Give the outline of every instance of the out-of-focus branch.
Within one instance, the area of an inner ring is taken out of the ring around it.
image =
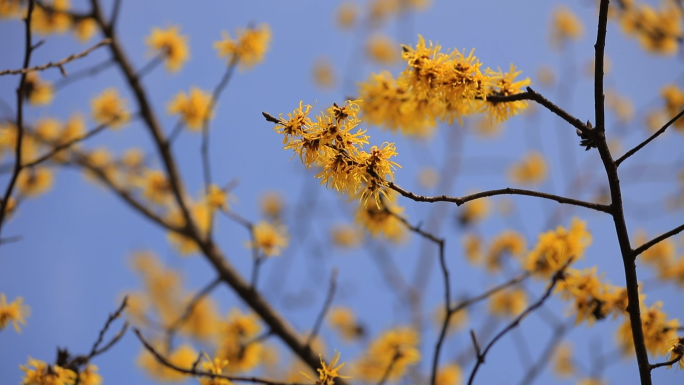
[[[196,294],[187,305],[183,314],[167,327],[166,331],[167,335],[167,343],[169,346],[172,339],[177,330],[182,326],[182,324],[188,320],[197,305],[221,283],[221,279],[218,277],[211,282]]]
[[[99,333],[98,338],[93,345],[90,352],[87,357],[87,361],[94,357],[105,352],[119,340],[124,334],[128,326],[128,322],[125,322],[120,332],[115,335],[104,347],[100,348],[100,344],[102,343],[104,336],[113,321],[119,318],[121,314],[127,305],[128,296],[125,296],[120,306],[115,312],[110,314],[104,326]]]
[[[82,58],[86,56],[93,51],[102,46],[109,44],[111,40],[105,37],[102,41],[80,53],[73,54],[57,62],[49,62],[46,64],[29,68],[25,68],[14,70],[6,70],[0,71],[0,76],[5,75],[9,75],[24,74],[33,71],[41,71],[46,69],[55,67],[59,68],[59,69],[63,76],[67,77],[68,75],[63,67],[66,64],[72,61]]]
[[[183,373],[192,376],[212,378],[218,378],[236,382],[245,382],[269,385],[298,385],[300,384],[274,382],[269,380],[253,377],[246,377],[230,376],[197,370],[196,368],[199,364],[199,360],[189,369],[178,366],[171,362],[160,353],[148,342],[143,338],[141,332],[137,329],[133,329],[134,332],[147,350],[147,351],[151,353],[159,363],[180,373]]]
[[[684,224],[683,224],[645,243],[634,250],[633,254],[634,258],[641,254],[658,243],[679,233],[684,231]]]
[[[468,380],[468,385],[472,385],[476,374],[479,368],[484,362],[487,354],[494,344],[508,332],[519,325],[522,320],[529,314],[536,309],[542,306],[545,301],[549,298],[557,282],[564,277],[564,272],[568,265],[572,262],[573,258],[570,258],[561,269],[556,272],[548,286],[547,290],[541,298],[527,308],[508,325],[492,339],[492,341],[481,352],[477,352],[477,360]],[[473,340],[476,341],[476,340],[473,332]]]
[[[661,128],[641,143],[626,153],[615,161],[617,167],[619,167],[621,163],[634,154],[664,132],[677,120],[684,115],[684,110],[683,110],[669,121]]]
[[[87,68],[81,69],[83,70],[76,71],[65,78],[61,78],[54,83],[54,88],[56,91],[62,89],[68,85],[89,77],[94,76],[107,69],[115,65],[117,63],[109,58],[104,61]]]
[[[338,273],[336,269],[333,269],[330,279],[329,288],[323,307],[318,315],[312,330],[306,341],[306,346],[310,347],[313,342],[318,334],[327,313],[332,303],[333,298],[336,290],[337,278]]]
[[[562,204],[568,204],[587,208],[606,213],[611,213],[609,206],[568,198],[546,193],[528,190],[512,188],[508,188],[486,191],[462,197],[451,197],[444,195],[431,197],[418,195],[404,189],[392,182],[388,182],[388,186],[392,189],[398,192],[405,197],[420,202],[449,202],[454,203],[460,206],[465,203],[474,200],[487,197],[499,195],[519,195],[536,197],[555,201]]]

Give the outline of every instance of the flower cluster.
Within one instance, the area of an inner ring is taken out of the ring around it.
[[[164,60],[168,72],[176,72],[180,70],[183,65],[189,58],[188,37],[180,34],[180,26],[173,26],[167,29],[153,28],[150,36],[146,39],[146,43],[149,47],[152,54],[157,55]]]
[[[28,306],[22,304],[23,300],[20,296],[8,304],[4,293],[0,293],[0,330],[4,329],[11,322],[15,330],[18,334],[21,330],[20,325],[26,325],[25,317],[31,312]]]
[[[636,38],[647,52],[664,55],[670,55],[677,52],[683,35],[682,22],[682,9],[673,2],[664,2],[659,10],[655,10],[651,5],[644,3],[636,5],[633,1],[622,1],[617,9],[608,15],[617,20],[626,34]]]
[[[391,200],[386,181],[394,178],[394,169],[401,166],[390,159],[397,154],[393,143],[384,143],[382,147],[372,146],[368,152],[363,149],[363,145],[368,143],[368,136],[364,135],[365,131],[357,128],[360,121],[357,117],[360,101],[347,101],[341,106],[334,104],[326,112],[316,116],[314,121],[308,117],[311,107],[300,102],[299,107],[285,119],[281,115],[279,120],[265,113],[268,120],[277,123],[274,130],[283,136],[284,149],[292,149],[306,166],[321,165],[323,170],[315,176],[324,184],[352,197],[358,197],[364,206],[371,197],[379,209],[381,196]]]
[[[589,325],[604,319],[610,315],[616,316],[625,314],[628,303],[627,293],[626,288],[614,286],[606,283],[596,274],[596,267],[589,269],[585,269],[581,271],[567,268],[564,279],[559,281],[555,291],[560,293],[561,298],[567,301],[573,301],[570,310],[571,314],[576,313],[575,320],[577,325],[586,320]]]
[[[335,381],[333,380],[336,378],[340,378],[344,379],[351,378],[350,376],[343,376],[338,373],[338,370],[342,368],[346,364],[344,363],[338,364],[340,357],[340,353],[336,351],[329,365],[325,363],[321,355],[319,355],[321,364],[321,368],[317,369],[319,377],[316,381],[304,372],[301,373],[315,385],[334,385]]]
[[[376,383],[386,375],[389,382],[393,382],[402,377],[405,373],[408,367],[417,364],[421,357],[418,349],[419,339],[418,334],[413,330],[409,328],[398,328],[391,329],[382,334],[371,343],[365,355],[359,359],[354,366],[354,376],[362,381],[367,382]]]
[[[527,101],[499,102],[486,102],[489,96],[510,96],[521,92],[521,88],[530,84],[530,80],[515,81],[520,72],[512,64],[508,73],[482,68],[482,64],[474,55],[474,50],[467,54],[456,49],[449,53],[442,53],[440,45],[427,44],[423,37],[419,36],[417,47],[403,46],[402,58],[408,65],[396,80],[387,72],[371,75],[368,81],[360,84],[359,97],[365,102],[362,106],[364,117],[370,124],[389,127],[393,131],[400,130],[403,134],[425,136],[438,121],[452,122],[473,114],[486,112],[491,119],[499,122],[519,113],[527,107]]]
[[[536,278],[548,279],[556,272],[562,268],[570,259],[577,260],[583,256],[585,248],[590,245],[592,240],[591,235],[586,229],[586,223],[576,218],[573,220],[569,230],[559,225],[556,231],[552,230],[539,235],[537,243],[531,252],[524,258],[522,263],[524,269],[532,273]]]
[[[248,69],[262,61],[268,48],[271,38],[270,27],[266,24],[262,24],[256,28],[239,29],[235,39],[231,38],[229,33],[223,31],[223,40],[215,42],[213,47],[218,51],[218,57],[227,57],[229,64],[238,63],[241,69]]]
[[[642,326],[646,348],[651,355],[656,356],[662,355],[672,347],[672,341],[675,341],[677,337],[677,330],[680,322],[676,319],[669,320],[666,313],[661,310],[663,304],[661,301],[657,301],[649,308],[642,306],[641,315]],[[629,318],[625,316],[625,321],[620,326],[617,331],[617,340],[624,353],[634,353],[634,347],[631,324]]]

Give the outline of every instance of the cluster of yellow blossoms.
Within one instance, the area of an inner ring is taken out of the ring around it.
[[[407,135],[427,136],[438,121],[453,122],[467,116],[479,113],[486,113],[491,119],[499,122],[519,113],[527,107],[527,101],[501,102],[486,102],[489,96],[508,96],[520,93],[522,88],[530,84],[530,80],[515,81],[520,72],[512,64],[508,73],[482,68],[482,64],[473,54],[473,50],[468,54],[454,49],[450,54],[442,53],[440,45],[427,44],[421,35],[419,41],[415,48],[403,46],[402,58],[408,65],[396,80],[388,71],[371,75],[368,81],[360,84],[359,97],[365,102],[361,105],[365,120],[370,124],[383,127],[389,127],[393,132],[398,130]]]
[[[625,33],[636,38],[647,52],[658,54],[669,55],[676,53],[683,37],[682,21],[684,14],[680,6],[673,1],[668,0],[662,1],[661,7],[657,10],[652,6],[646,3],[635,4],[635,0],[621,0],[618,7],[611,7],[610,17],[618,21]]]
[[[20,369],[25,373],[22,379],[21,385],[72,385],[76,384],[83,385],[98,385],[102,384],[102,378],[98,371],[98,367],[90,363],[78,373],[73,370],[61,367],[58,365],[50,365],[42,361],[29,357],[28,362],[26,366],[20,365]]]
[[[558,271],[567,264],[570,259],[576,261],[583,257],[585,248],[591,244],[592,239],[591,234],[587,231],[585,222],[578,219],[574,218],[569,229],[559,226],[556,230],[552,230],[539,235],[537,243],[533,249],[524,258],[522,263],[525,270],[531,273],[534,277],[544,279],[550,279],[552,275]]]
[[[353,373],[354,377],[366,382],[376,383],[386,375],[387,381],[393,382],[404,376],[406,371],[409,366],[416,365],[420,360],[421,356],[418,349],[419,337],[417,333],[412,329],[408,328],[395,328],[385,332],[372,341],[366,352],[353,366]]]
[[[223,32],[223,40],[214,43],[214,47],[218,52],[218,57],[227,57],[229,65],[238,62],[240,69],[248,69],[261,62],[268,48],[271,38],[270,27],[266,24],[262,24],[255,28],[250,28],[238,30],[236,39],[232,39],[227,32]]]
[[[364,135],[365,131],[358,129],[354,132],[360,122],[358,116],[360,101],[347,101],[341,106],[334,104],[323,114],[316,116],[315,123],[308,116],[312,106],[300,104],[285,120],[282,116],[278,119],[266,114],[268,120],[277,124],[274,129],[278,133],[284,135],[284,149],[292,149],[306,166],[319,165],[324,169],[315,177],[322,179],[320,183],[353,197],[358,197],[364,206],[371,197],[377,206],[381,207],[380,196],[391,200],[386,181],[394,178],[393,169],[400,166],[391,160],[396,154],[394,143],[384,143],[382,147],[373,146],[368,153],[363,149],[363,145],[368,143],[368,136]]]
[[[573,301],[570,311],[576,315],[576,325],[586,320],[590,326],[597,320],[601,320],[612,314],[614,317],[625,314],[628,302],[627,293],[626,288],[615,286],[602,282],[602,277],[597,276],[596,271],[596,267],[589,269],[585,269],[581,271],[574,269],[567,269],[564,279],[558,282],[555,291],[560,293],[561,298],[567,301]]]
[[[69,12],[71,7],[70,0],[54,0],[51,2],[42,2],[35,5],[32,15],[31,26],[34,32],[42,35],[57,34],[62,34],[71,30],[76,38],[81,42],[86,42],[94,35],[97,29],[97,23],[93,18],[89,17],[75,16]],[[26,2],[18,0],[0,0],[0,19],[7,18],[20,18],[25,16],[27,11],[25,6]]]
[[[184,35],[180,35],[180,26],[173,26],[167,29],[153,28],[151,34],[145,41],[154,55],[159,55],[165,62],[167,71],[174,72],[180,70],[182,66],[189,58],[188,37]]]

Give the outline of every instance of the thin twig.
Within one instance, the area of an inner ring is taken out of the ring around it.
[[[422,202],[449,202],[454,203],[460,206],[465,203],[474,200],[487,197],[499,195],[516,195],[531,196],[555,201],[559,203],[573,205],[587,208],[606,213],[611,213],[610,207],[605,205],[577,200],[535,191],[511,188],[507,188],[482,192],[462,197],[450,197],[445,195],[432,197],[417,195],[402,188],[392,182],[388,182],[389,187],[404,196],[415,201]]]
[[[641,254],[647,250],[660,242],[677,234],[684,231],[684,224],[683,224],[645,243],[634,250],[633,255],[634,258]]]
[[[683,110],[669,121],[661,128],[653,134],[647,139],[626,153],[615,161],[617,168],[625,160],[636,153],[638,151],[664,132],[677,120],[684,115],[684,110]]]
[[[139,79],[143,78],[143,77],[149,73],[154,69],[160,64],[162,63],[162,58],[163,54],[159,54],[152,59],[144,66],[139,70],[135,74],[134,76]]]
[[[71,74],[68,77],[57,80],[54,84],[54,89],[57,91],[62,89],[68,85],[88,77],[94,76],[107,69],[115,65],[117,63],[111,59],[107,59],[104,61],[87,68],[82,69]]]
[[[15,165],[10,180],[0,204],[0,234],[6,216],[6,212],[8,203],[22,167],[22,147],[24,131],[23,110],[27,73],[23,72],[21,78],[17,92],[17,113],[16,117],[17,129],[17,135],[15,151]],[[32,46],[31,21],[35,4],[34,0],[29,0],[29,4],[27,14],[25,21],[25,53],[24,57],[23,68],[28,68],[30,63],[31,54],[34,48]]]
[[[333,269],[330,277],[329,288],[323,307],[318,315],[313,327],[313,328],[306,341],[306,346],[310,347],[314,340],[318,334],[327,313],[332,303],[333,298],[336,290],[336,282],[338,273],[336,269]]]
[[[664,362],[654,364],[650,365],[650,370],[665,366],[670,366],[676,363],[680,360],[681,360],[684,355],[680,354],[671,360]]]
[[[207,109],[207,113],[203,120],[202,129],[202,140],[200,152],[201,152],[205,190],[205,194],[209,194],[209,189],[212,182],[211,173],[211,167],[209,149],[210,142],[209,139],[209,124],[211,116],[222,92],[228,84],[231,78],[238,61],[234,58],[230,63],[224,75],[219,83],[213,91],[209,105]],[[214,211],[208,206],[209,218],[209,223],[207,233],[207,237],[211,237],[214,221]],[[206,204],[210,207],[210,202],[207,200]]]
[[[141,332],[136,328],[132,329],[143,345],[155,358],[159,363],[171,369],[181,373],[193,376],[224,379],[237,382],[246,382],[270,385],[299,385],[292,383],[280,383],[254,377],[244,377],[230,376],[203,371],[199,371],[195,369],[188,369],[177,366],[166,358],[160,353],[148,342],[143,338]]]
[[[120,317],[121,314],[127,305],[128,296],[125,296],[122,301],[120,306],[115,312],[110,314],[104,326],[100,331],[97,339],[93,345],[89,354],[88,355],[88,359],[89,359],[102,352],[104,348],[102,349],[98,349],[103,340],[105,334],[113,321]],[[107,348],[112,345],[111,341],[105,348]],[[118,341],[119,335],[118,339],[116,336],[114,339]],[[124,333],[118,333],[122,335]]]
[[[64,76],[67,77],[67,75],[63,67],[66,64],[72,61],[85,57],[93,51],[100,47],[111,43],[111,39],[106,38],[93,46],[80,53],[73,54],[57,62],[49,62],[46,64],[29,68],[18,69],[14,70],[6,70],[0,71],[0,76],[5,75],[12,75],[23,74],[34,71],[41,71],[49,68],[58,67]]]
[[[115,0],[114,3],[112,12],[112,16],[111,16],[108,28],[110,33],[113,33],[115,27],[120,13],[120,10],[122,1],[120,0]]]
[[[542,305],[550,296],[557,282],[563,278],[565,269],[573,260],[571,257],[554,275],[545,293],[538,301],[531,305],[526,309],[508,325],[492,339],[492,340],[485,348],[482,352],[477,354],[477,359],[476,364],[471,373],[468,381],[468,385],[472,385],[476,374],[479,368],[484,362],[486,355],[496,342],[504,336],[508,332],[519,325],[522,320],[529,314],[536,309],[542,306]]]
[[[54,147],[51,151],[39,158],[28,163],[23,165],[22,167],[32,167],[45,161],[49,159],[61,151],[66,149],[79,142],[89,138],[104,130],[109,125],[106,123],[95,128],[83,135],[79,137],[75,138],[70,141],[60,144]]]

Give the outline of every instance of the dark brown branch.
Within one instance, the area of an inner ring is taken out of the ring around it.
[[[601,0],[599,8],[599,12],[597,38],[594,47],[595,51],[594,70],[594,97],[595,119],[595,128],[601,132],[605,132],[605,123],[604,82],[604,60],[605,46],[607,31],[607,20],[608,16],[609,0]]]
[[[93,345],[90,352],[87,357],[88,360],[97,355],[102,353],[108,349],[112,346],[122,337],[125,332],[127,328],[128,322],[124,323],[124,327],[122,329],[104,348],[98,349],[103,340],[105,334],[113,321],[120,317],[121,314],[127,305],[128,296],[125,296],[121,304],[117,310],[109,315],[107,320],[104,326],[100,331],[97,339]]]
[[[67,76],[66,72],[63,67],[66,64],[70,62],[84,57],[91,53],[91,52],[104,45],[110,44],[111,39],[106,38],[93,46],[80,53],[73,54],[57,62],[49,62],[46,64],[29,68],[26,68],[14,70],[6,70],[0,71],[0,76],[5,75],[9,75],[24,74],[33,71],[41,71],[46,69],[55,67],[59,68],[62,73],[65,77]]]
[[[333,298],[336,290],[337,270],[333,269],[330,279],[329,288],[323,307],[318,315],[312,330],[306,341],[306,346],[310,347],[313,342],[318,334],[327,313],[332,303]]]
[[[557,282],[564,277],[564,272],[568,265],[573,261],[571,257],[560,270],[555,273],[545,293],[538,301],[531,305],[526,309],[508,325],[492,339],[492,340],[485,348],[482,352],[477,354],[477,359],[476,364],[471,373],[468,381],[468,385],[472,385],[476,374],[480,366],[484,363],[486,355],[496,342],[504,336],[508,332],[518,326],[523,319],[534,310],[542,306],[545,301],[550,297]]]
[[[121,3],[122,5],[122,0],[115,0],[114,3],[112,13],[109,24],[108,29],[111,34],[114,30],[120,13]]]
[[[658,243],[679,233],[684,231],[684,224],[683,224],[647,242],[635,249],[633,253],[633,257],[635,258],[644,252]]]
[[[418,195],[403,189],[392,182],[388,182],[388,186],[405,197],[420,202],[449,202],[454,203],[460,206],[466,202],[482,198],[499,195],[519,195],[536,197],[555,201],[562,204],[568,204],[587,208],[611,214],[610,207],[605,205],[567,198],[546,193],[528,190],[512,188],[507,188],[482,192],[462,197],[449,197],[445,195],[432,197]]]
[[[511,286],[515,285],[521,282],[530,276],[530,274],[526,272],[517,276],[512,279],[492,288],[485,292],[475,297],[470,298],[461,302],[450,311],[456,312],[461,310],[473,304],[486,299],[496,293]]]
[[[680,354],[671,360],[664,362],[654,364],[650,365],[650,370],[665,366],[670,366],[676,363],[681,360],[684,355],[684,354]]]
[[[7,207],[18,177],[22,169],[22,147],[24,131],[23,111],[27,72],[21,74],[21,79],[17,91],[17,111],[16,115],[17,131],[17,135],[15,151],[15,163],[14,168],[0,205],[0,234],[6,215]],[[34,0],[29,0],[29,4],[27,14],[25,21],[25,53],[24,57],[23,68],[29,68],[31,55],[34,48],[32,45],[31,21],[35,4]]]
[[[297,385],[299,384],[275,382],[254,377],[247,377],[229,376],[221,374],[216,374],[209,372],[195,370],[197,368],[192,368],[188,369],[177,366],[171,362],[160,353],[149,343],[143,338],[141,332],[136,327],[132,329],[149,353],[151,353],[159,363],[178,372],[192,376],[226,379],[230,381],[241,382],[246,382],[269,385]]]
[[[621,157],[615,161],[617,167],[619,167],[622,162],[634,154],[664,132],[677,120],[684,114],[684,110],[683,110],[669,121],[661,128],[647,139],[626,153]]]

